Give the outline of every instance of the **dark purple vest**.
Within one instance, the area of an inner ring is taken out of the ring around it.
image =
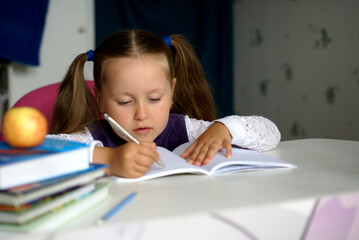
[[[168,123],[165,129],[154,141],[158,147],[160,146],[172,151],[176,147],[183,143],[188,142],[188,136],[185,123],[184,115],[178,114],[170,114]],[[105,147],[110,147],[114,148],[127,142],[118,136],[112,129],[108,122],[104,120],[100,120],[88,126],[91,134],[95,140],[101,141]]]

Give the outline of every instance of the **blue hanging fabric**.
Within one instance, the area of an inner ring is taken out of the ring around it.
[[[36,66],[40,64],[39,57],[40,48],[48,5],[49,0],[38,0],[34,1],[22,0],[0,0],[0,58],[6,59],[12,61],[18,62],[23,64]]]

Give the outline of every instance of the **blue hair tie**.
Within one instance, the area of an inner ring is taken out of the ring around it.
[[[88,58],[86,59],[89,61],[93,61],[94,59],[94,51],[93,50],[89,50],[87,53]]]
[[[162,37],[162,38],[168,47],[172,46],[171,45],[171,37],[169,36],[164,36],[166,37]]]

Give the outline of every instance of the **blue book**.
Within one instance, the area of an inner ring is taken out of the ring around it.
[[[89,146],[85,144],[77,142],[46,138],[42,145],[32,148],[20,149],[12,148],[4,142],[0,142],[0,190],[2,190],[18,186],[59,176],[77,171],[84,170],[89,167]]]

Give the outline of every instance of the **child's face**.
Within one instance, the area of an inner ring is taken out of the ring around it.
[[[166,71],[166,62],[164,58],[144,55],[136,58],[119,58],[108,60],[104,70],[107,80],[102,87],[102,92],[98,94],[97,98],[99,103],[101,112],[105,112],[113,118],[132,135],[140,141],[153,141],[165,128],[167,124],[172,103],[173,90],[175,85],[175,78],[171,88]]]

